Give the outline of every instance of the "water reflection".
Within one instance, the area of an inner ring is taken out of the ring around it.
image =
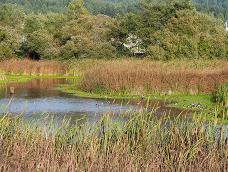
[[[54,89],[57,85],[61,84],[65,84],[72,81],[65,79],[35,79],[31,81],[26,83],[14,83],[3,86],[0,92],[0,114],[8,113],[14,116],[17,115],[22,115],[26,119],[30,121],[38,121],[44,118],[45,115],[52,115],[58,121],[62,121],[63,118],[68,118],[73,122],[83,117],[87,121],[91,122],[95,121],[103,114],[107,113],[116,115],[115,119],[118,118],[118,115],[124,113],[136,110],[136,107],[132,105],[121,105],[117,103],[111,103],[106,100],[99,100],[83,98],[75,97],[70,95]],[[16,94],[10,95],[9,91],[10,87],[14,87]]]

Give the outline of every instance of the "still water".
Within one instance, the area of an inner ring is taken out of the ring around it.
[[[48,116],[53,116],[55,120],[60,121],[64,118],[73,121],[75,121],[82,118],[88,122],[92,122],[96,121],[104,114],[109,114],[113,115],[113,120],[118,120],[120,114],[134,111],[137,109],[136,106],[130,105],[126,105],[116,104],[110,101],[76,97],[66,93],[64,93],[55,89],[59,84],[66,84],[72,81],[65,79],[35,79],[26,83],[14,83],[2,86],[0,90],[0,114],[9,114],[13,116],[20,115],[27,120],[39,120],[44,119]],[[12,95],[10,93],[10,87],[14,87],[16,93]]]
[[[138,102],[133,101],[129,104],[121,102],[117,102],[115,103],[111,100],[102,100],[86,98],[82,98],[78,97],[59,91],[55,89],[58,85],[63,84],[67,84],[73,80],[61,79],[35,79],[25,83],[13,83],[5,85],[0,85],[0,114],[3,115],[7,114],[11,116],[21,116],[23,120],[27,121],[31,124],[37,124],[43,128],[46,131],[50,132],[49,125],[48,125],[51,121],[54,128],[58,128],[62,123],[63,121],[67,121],[71,125],[75,124],[75,122],[79,121],[83,123],[87,122],[91,124],[97,121],[104,115],[112,115],[112,120],[124,122],[127,119],[120,115],[125,114],[142,110],[141,106],[137,106]],[[167,106],[163,102],[152,102],[151,107],[155,105],[160,105],[156,112],[156,115],[161,116],[165,114],[170,113],[175,119],[175,115],[184,114],[183,109],[171,108]],[[217,136],[221,128],[225,128],[226,131],[228,131],[227,125],[216,125],[215,128],[216,134]],[[15,89],[15,94],[11,95],[10,90],[11,86]],[[185,111],[185,114],[191,118],[191,111]],[[226,137],[228,137],[228,133],[226,133]]]

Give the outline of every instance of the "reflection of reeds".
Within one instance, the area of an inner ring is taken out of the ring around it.
[[[167,91],[171,90],[174,91],[189,92],[195,94],[199,92],[203,92],[208,93],[213,91],[216,85],[223,83],[228,80],[228,62],[226,61],[220,62],[217,67],[212,64],[207,67],[203,67],[204,61],[201,66],[198,64],[202,63],[195,64],[192,62],[184,61],[182,63],[177,61],[177,64],[169,62],[156,62],[145,60],[115,60],[113,61],[107,61],[94,66],[89,68],[85,74],[83,82],[80,86],[83,90],[88,91],[96,91],[96,89],[110,90],[119,91],[124,89],[136,92],[142,92],[146,90],[161,91]]]
[[[65,83],[65,79],[55,79],[47,78],[49,79],[45,78],[40,78],[38,79],[34,79],[28,82],[24,83],[13,83],[7,84],[11,87],[15,87],[17,90],[17,88],[30,89],[43,89],[52,88],[57,85]]]
[[[36,75],[54,75],[65,74],[66,72],[65,66],[59,62],[57,61],[51,60],[39,61],[35,61],[27,59],[12,59],[8,60],[2,61],[0,63],[0,70],[4,71],[5,72],[17,74]]]
[[[53,134],[46,134],[45,137],[37,127],[32,128],[24,124],[21,120],[4,117],[0,119],[0,167],[2,171],[156,171],[228,171],[227,140],[224,129],[217,129],[212,123],[206,124],[198,118],[190,122],[185,119],[181,119],[177,118],[171,121],[167,116],[159,120],[150,113],[135,113],[130,115],[126,123],[116,122],[112,121],[111,117],[106,115],[92,127],[87,124],[76,125],[68,127],[64,125],[54,131],[51,130],[55,127],[52,123],[43,124],[53,132]]]
[[[5,81],[6,78],[5,75],[0,72],[0,81]]]

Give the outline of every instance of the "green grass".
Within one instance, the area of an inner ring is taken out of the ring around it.
[[[5,75],[5,76],[4,80],[0,80],[0,84],[5,84],[13,82],[26,82],[31,80],[35,78],[32,76],[23,76],[9,75]]]
[[[202,119],[202,121],[215,121],[215,114],[221,113],[221,108],[216,105],[218,104],[213,103],[212,98],[212,96],[207,94],[198,95],[194,95],[178,94],[177,93],[172,95],[163,95],[156,93],[152,94],[149,94],[144,97],[145,100],[153,100],[164,101],[168,103],[167,106],[169,107],[173,107],[183,109],[187,109],[196,110],[196,114],[198,114],[198,117]],[[90,93],[78,90],[75,84],[65,84],[63,85],[59,85],[56,89],[75,96],[78,97],[90,98],[95,99],[112,99],[116,100],[120,99],[133,100],[141,100],[141,96],[126,94],[123,97],[123,94],[119,93],[120,94],[114,92],[106,94]],[[224,119],[218,116],[217,115],[216,122],[220,124],[228,124],[228,119]],[[196,104],[200,104],[200,107],[193,107],[193,104],[198,105]]]
[[[45,78],[49,78],[53,79],[54,78],[59,79],[57,78],[61,79],[59,78],[72,79],[77,79],[78,77],[73,76],[57,75],[21,75],[11,74],[7,74],[6,76],[5,74],[5,78],[4,80],[0,80],[0,84],[5,84],[15,82],[25,82],[29,81],[33,79]]]
[[[162,100],[168,102],[170,107],[175,107],[185,109],[193,109],[197,110],[198,109],[205,110],[209,110],[213,109],[215,105],[211,100],[211,95],[201,94],[203,95],[188,95],[179,93],[175,93],[171,95],[167,95],[156,93],[149,93],[145,95],[143,95],[145,99],[158,100]],[[123,93],[124,92],[98,92],[100,93],[87,92],[79,90],[76,88],[78,87],[73,84],[70,84],[66,85],[59,85],[57,89],[64,92],[75,95],[75,96],[80,97],[90,98],[103,99],[138,99],[140,100],[142,96],[136,95],[131,94],[127,92]],[[193,104],[200,104],[202,108],[194,107],[193,108]]]
[[[88,92],[82,91],[76,88],[75,84],[65,84],[63,85],[59,85],[56,89],[73,95],[79,97],[87,98],[102,99],[136,99],[140,97],[138,96],[127,94],[112,92],[104,92],[100,93]]]
[[[177,94],[173,94],[175,95],[158,96],[158,98],[165,99],[172,103],[170,105],[173,107],[183,108],[200,109],[196,107],[193,106],[196,105],[201,105],[203,109],[211,110],[215,105],[211,100],[211,95],[205,94],[199,95],[195,95]]]

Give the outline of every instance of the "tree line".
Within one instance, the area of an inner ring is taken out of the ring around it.
[[[98,14],[103,14],[114,17],[115,16],[129,12],[137,13],[140,10],[139,5],[141,2],[145,2],[155,4],[163,4],[167,2],[168,1],[168,4],[174,0],[84,0],[84,4],[85,6],[91,14],[95,15]],[[67,7],[71,0],[31,0],[33,1],[25,0],[0,0],[0,4],[4,4],[8,3],[21,5],[27,12],[43,13],[52,12],[63,12],[67,10]],[[207,13],[216,17],[223,18],[221,19],[228,20],[228,0],[192,0],[190,1],[198,11]]]
[[[89,0],[85,0],[84,3],[85,6],[91,14],[104,14],[110,16],[114,16],[128,12],[135,12],[139,9],[137,8],[138,0]],[[63,12],[67,10],[67,7],[71,1],[72,0],[34,0],[30,1],[26,0],[0,0],[0,4],[4,4],[8,3],[13,4],[17,4],[21,6],[25,10],[28,12],[42,13],[53,12]]]
[[[21,57],[27,56],[34,59],[58,59],[101,58],[123,58],[127,56],[138,56],[140,51],[140,57],[164,60],[178,58],[227,58],[228,52],[228,45],[227,34],[225,30],[221,19],[196,11],[194,6],[187,0],[176,1],[172,1],[162,5],[156,1],[149,0],[139,3],[137,7],[139,9],[135,12],[126,12],[115,17],[99,14],[91,14],[85,4],[86,0],[75,0],[67,5],[67,9],[61,13],[56,13],[52,12],[35,14],[26,12],[23,8],[14,4],[4,4],[0,5],[0,59],[6,59],[14,56]]]

